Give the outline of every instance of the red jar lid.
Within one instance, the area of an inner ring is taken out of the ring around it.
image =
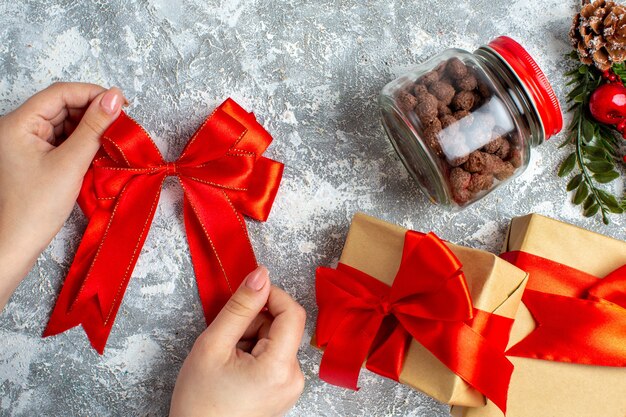
[[[501,36],[490,42],[488,46],[502,58],[511,68],[520,80],[533,100],[543,125],[546,139],[558,133],[563,128],[563,119],[560,105],[552,88],[546,77],[530,54],[516,41],[506,36]]]

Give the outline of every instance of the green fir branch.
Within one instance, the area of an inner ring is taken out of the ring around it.
[[[583,215],[587,217],[592,217],[599,213],[604,224],[609,224],[609,213],[622,213],[626,211],[626,199],[619,200],[613,195],[600,188],[597,184],[608,184],[620,177],[617,164],[619,159],[616,150],[619,144],[616,130],[595,120],[588,111],[589,99],[594,90],[602,84],[603,80],[601,72],[594,67],[582,64],[565,75],[571,80],[566,84],[573,87],[567,96],[568,110],[573,112],[573,117],[568,127],[565,141],[559,147],[574,145],[576,149],[561,163],[558,173],[559,177],[564,177],[574,172],[566,187],[567,191],[573,192],[572,203],[576,205],[582,205]],[[622,81],[626,80],[626,65],[614,65],[613,71]],[[578,60],[575,52],[568,57]]]

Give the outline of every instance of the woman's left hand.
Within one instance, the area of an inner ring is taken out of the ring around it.
[[[83,178],[93,158],[100,147],[100,137],[119,115],[126,99],[118,88],[106,89],[97,85],[80,83],[56,83],[32,97],[14,111],[0,118],[0,311],[40,254],[47,246],[71,213],[81,187]]]

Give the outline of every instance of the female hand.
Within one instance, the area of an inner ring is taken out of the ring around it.
[[[182,367],[174,390],[169,417],[204,416],[255,417],[275,417],[284,415],[296,402],[304,388],[304,379],[296,356],[304,330],[305,310],[285,292],[271,285],[267,270],[263,267],[259,267],[249,275],[212,323],[198,338]]]
[[[56,83],[32,97],[16,110],[0,118],[0,311],[40,254],[60,229],[72,210],[81,187],[83,177],[100,146],[100,136],[119,115],[126,98],[118,88],[107,90],[97,85],[78,83]]]

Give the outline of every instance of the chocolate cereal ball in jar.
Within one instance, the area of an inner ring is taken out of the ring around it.
[[[404,165],[431,201],[453,208],[464,207],[478,200],[518,175],[527,167],[531,149],[561,130],[563,123],[560,107],[555,95],[545,76],[525,49],[510,37],[500,37],[472,53],[457,49],[447,50],[386,85],[380,97],[383,126]]]

